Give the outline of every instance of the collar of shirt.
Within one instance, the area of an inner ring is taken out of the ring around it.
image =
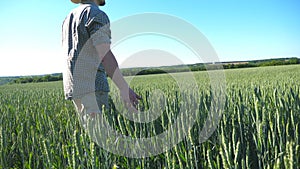
[[[94,2],[91,0],[87,0],[81,3],[84,4],[89,4],[94,5],[98,7],[98,5]]]

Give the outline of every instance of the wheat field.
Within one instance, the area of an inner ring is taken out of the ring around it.
[[[155,168],[175,169],[180,168],[211,168],[215,169],[228,168],[261,168],[296,169],[300,167],[300,75],[300,64],[291,66],[281,66],[225,70],[226,83],[225,100],[221,118],[216,129],[208,139],[202,143],[199,139],[199,134],[208,115],[211,107],[212,95],[210,91],[210,82],[206,72],[192,72],[198,86],[197,104],[190,103],[188,99],[193,93],[186,91],[189,95],[178,94],[178,86],[170,74],[139,76],[130,78],[130,84],[143,98],[139,105],[139,109],[147,110],[159,102],[150,98],[152,91],[157,90],[164,94],[165,108],[160,111],[161,117],[150,123],[141,125],[128,120],[118,113],[120,100],[115,86],[111,84],[110,101],[111,107],[104,114],[113,128],[122,134],[133,137],[146,137],[153,136],[164,131],[180,113],[178,106],[182,102],[186,102],[188,106],[197,106],[197,112],[195,122],[185,138],[169,150],[157,155],[143,158],[131,158],[112,153],[103,149],[94,142],[83,129],[79,121],[72,103],[63,99],[63,86],[61,81],[57,82],[22,84],[4,85],[0,87],[0,169],[21,168],[31,169],[42,168],[126,168],[130,169]],[[178,73],[177,76],[185,77],[185,73]]]

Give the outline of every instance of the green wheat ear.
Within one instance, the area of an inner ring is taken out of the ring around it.
[[[115,163],[112,168],[113,169],[118,169],[119,167],[119,165],[118,167]]]

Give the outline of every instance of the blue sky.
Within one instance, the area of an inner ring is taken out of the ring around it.
[[[148,12],[156,12],[171,15],[182,19],[196,27],[210,42],[219,56],[220,61],[230,61],[249,60],[282,57],[300,57],[300,1],[296,0],[253,0],[249,1],[235,0],[188,0],[184,1],[164,0],[132,0],[128,1],[112,0],[107,0],[105,7],[101,7],[110,17],[111,23],[127,16]],[[69,11],[79,5],[71,3],[69,0],[54,0],[50,1],[32,0],[25,1],[0,1],[0,18],[1,22],[0,33],[0,55],[1,59],[0,66],[0,76],[31,75],[62,72],[63,62],[63,58],[61,46],[61,26],[62,22]],[[122,64],[122,52],[118,51],[114,51],[119,62]],[[197,61],[190,58],[181,57],[185,63],[192,63]],[[126,48],[133,48],[140,44],[128,43]]]

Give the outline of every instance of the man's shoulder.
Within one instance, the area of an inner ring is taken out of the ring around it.
[[[109,24],[110,22],[108,15],[98,7],[93,5],[86,8],[89,18],[87,21],[87,22],[91,22],[95,21],[103,24]]]
[[[98,7],[91,6],[93,7],[91,7],[90,16],[93,17],[97,17],[95,16],[100,17],[98,16],[108,18],[107,14]]]

